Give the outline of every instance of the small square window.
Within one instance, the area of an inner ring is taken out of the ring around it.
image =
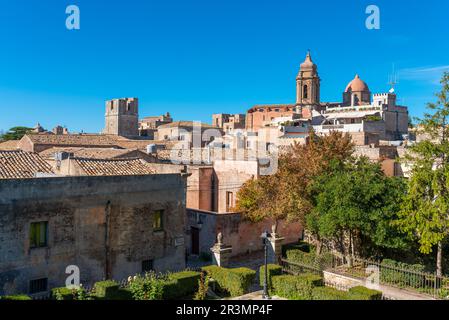
[[[146,273],[149,272],[154,271],[153,264],[153,260],[146,260],[142,261],[142,273]]]
[[[48,226],[48,222],[37,222],[35,223],[31,223],[30,226],[30,248],[38,248],[45,247],[47,246]]]
[[[47,291],[48,279],[46,278],[41,278],[43,279],[31,280],[30,283],[30,291],[29,289],[30,294],[34,294]]]
[[[155,232],[164,230],[163,229],[163,216],[164,210],[158,210],[154,212],[153,217],[153,231]]]

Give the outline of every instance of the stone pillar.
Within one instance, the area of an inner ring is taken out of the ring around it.
[[[223,244],[223,237],[221,232],[217,236],[217,243],[211,248],[212,254],[213,264],[217,265],[221,267],[227,267],[229,262],[229,259],[231,255],[232,251],[232,246],[227,246]]]
[[[279,263],[282,257],[282,244],[285,238],[280,236],[276,231],[277,227],[277,223],[275,223],[272,227],[272,232],[269,238],[268,253],[268,263],[277,264]]]

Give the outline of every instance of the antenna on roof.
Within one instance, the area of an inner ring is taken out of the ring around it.
[[[389,76],[389,81],[388,83],[391,87],[389,91],[392,95],[395,91],[395,86],[398,84],[397,77],[395,70],[395,65],[393,62],[392,67],[392,72]]]

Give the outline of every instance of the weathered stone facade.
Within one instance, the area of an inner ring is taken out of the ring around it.
[[[123,99],[117,99],[111,100],[106,102],[105,125],[104,133],[109,134],[123,136],[130,136],[130,137],[139,135],[138,126],[138,98],[125,98]]]
[[[29,293],[30,281],[38,279],[47,279],[48,288],[63,286],[68,275],[64,273],[68,265],[77,265],[80,270],[81,283],[86,284],[105,279],[113,279],[120,280],[142,272],[143,262],[148,260],[156,271],[177,270],[185,268],[185,193],[186,181],[185,176],[178,174],[166,174],[162,175],[95,177],[76,177],[6,180],[0,181],[0,294]],[[38,248],[30,248],[30,225],[36,222],[47,222],[46,244]],[[161,230],[153,230],[155,213],[163,209]]]
[[[192,231],[198,230],[198,238],[190,236],[185,245],[190,255],[197,249],[198,253],[209,253],[211,248],[214,246],[218,233],[222,233],[225,244],[232,247],[232,256],[236,256],[243,255],[263,250],[263,243],[260,236],[265,231],[271,232],[273,223],[270,219],[257,223],[253,223],[244,220],[240,213],[235,213],[223,214],[201,210],[187,209],[187,225],[190,230],[190,235],[192,235]],[[284,238],[283,244],[294,243],[298,241],[302,236],[303,228],[300,223],[289,223],[286,221],[279,221],[277,229],[277,233]],[[193,243],[198,240],[197,244]]]

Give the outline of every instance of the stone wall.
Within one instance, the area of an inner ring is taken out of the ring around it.
[[[179,174],[167,174],[165,175],[97,177],[72,177],[17,180],[4,180],[0,182],[0,295],[29,291],[29,282],[36,279],[47,278],[49,288],[63,286],[67,276],[65,272],[67,266],[74,265],[80,267],[81,283],[87,284],[107,278],[120,280],[134,274],[142,272],[142,261],[152,260],[155,271],[175,270],[185,268],[185,177]],[[30,249],[30,223],[48,222],[47,245],[42,248]],[[155,210],[163,210],[163,231],[153,231],[153,218]]]
[[[216,243],[216,237],[219,232],[223,233],[224,245],[232,245],[232,256],[243,255],[262,250],[263,246],[260,236],[265,230],[271,232],[272,221],[268,220],[257,223],[252,223],[243,220],[240,213],[222,214],[198,210],[187,209],[187,224],[188,228],[193,227],[200,229],[199,238],[200,248],[200,252],[210,253],[210,248]],[[300,238],[302,233],[302,226],[298,223],[289,223],[285,221],[281,221],[278,226],[278,235],[285,237],[284,244],[297,242]],[[187,239],[186,246],[191,253],[191,239]]]

